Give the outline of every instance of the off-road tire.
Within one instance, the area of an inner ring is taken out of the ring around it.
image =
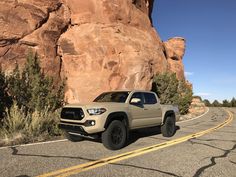
[[[102,134],[102,142],[104,146],[108,149],[112,150],[116,150],[120,149],[124,147],[126,143],[127,134],[126,130],[127,130],[123,122],[116,120],[115,120],[111,122],[107,128]]]
[[[70,141],[74,142],[78,142],[84,140],[84,138],[76,135],[70,134],[67,132],[65,132],[66,138]]]
[[[161,127],[161,132],[164,137],[172,137],[175,133],[176,130],[175,119],[173,116],[167,116],[164,123]]]

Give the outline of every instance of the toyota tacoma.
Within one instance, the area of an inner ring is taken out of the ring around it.
[[[170,105],[161,105],[156,93],[149,91],[143,91],[134,90],[130,91],[113,91],[100,94],[92,103],[83,105],[81,104],[68,104],[62,108],[59,128],[64,130],[68,139],[72,141],[80,141],[86,138],[101,138],[103,144],[107,149],[116,150],[124,147],[126,143],[131,130],[150,127],[161,126],[161,132],[164,137],[170,137],[174,135],[176,130],[175,122],[179,120],[179,114],[178,107]]]

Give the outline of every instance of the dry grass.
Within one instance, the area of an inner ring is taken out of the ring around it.
[[[49,139],[53,136],[57,136],[61,135],[61,133],[57,126],[59,119],[59,110],[54,112],[48,111],[48,109],[44,109],[43,111],[35,111],[32,113],[26,112],[28,113],[24,113],[23,109],[17,108],[19,107],[15,104],[6,112],[8,112],[6,117],[3,122],[3,126],[1,127],[0,128],[0,146],[3,145],[10,145],[24,143],[32,142],[41,141],[48,139]]]

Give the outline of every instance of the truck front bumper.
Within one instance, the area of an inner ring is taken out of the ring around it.
[[[81,134],[82,135],[87,136],[93,134],[99,133],[105,130],[104,127],[102,127],[98,125],[93,125],[95,126],[89,125],[86,123],[77,123],[67,122],[61,121],[58,126],[59,128],[68,132]]]
[[[74,125],[62,123],[61,122],[58,126],[59,128],[68,132],[77,133],[78,133],[82,135],[86,135],[85,136],[89,134],[84,130],[84,128],[82,126],[78,125]]]

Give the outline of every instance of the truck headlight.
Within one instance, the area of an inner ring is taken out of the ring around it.
[[[106,109],[104,108],[90,108],[92,109],[87,109],[87,111],[89,114],[90,115],[100,115],[104,113],[105,111],[106,113]]]

